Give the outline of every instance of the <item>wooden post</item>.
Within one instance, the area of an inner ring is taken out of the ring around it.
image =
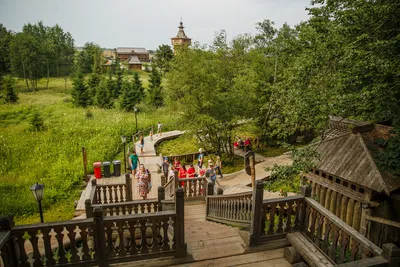
[[[361,203],[357,201],[356,203],[355,201],[354,212],[352,227],[356,230],[358,231],[360,230],[361,212]]]
[[[99,267],[108,267],[108,260],[106,248],[105,231],[103,219],[103,216],[101,208],[97,207],[96,207],[93,212],[94,219],[95,225],[95,231],[94,235],[95,239],[95,243],[96,251],[95,256],[97,260]]]
[[[126,201],[132,201],[132,182],[130,173],[126,173],[125,175],[125,179],[126,189],[125,188],[126,196]]]
[[[389,261],[387,266],[390,267],[395,267],[400,266],[400,248],[395,245],[396,244],[391,243],[390,243],[383,244],[383,248],[382,246],[383,252],[383,256]]]
[[[316,186],[315,192],[315,196],[313,196],[314,199],[319,202],[320,200],[321,191],[320,193],[321,188],[320,184],[317,183]]]
[[[252,159],[250,161],[251,173],[252,185],[253,191],[255,187],[256,174],[255,171],[255,155],[253,152]]]
[[[87,170],[87,152],[85,147],[82,147],[82,155],[83,159],[84,175],[84,179],[86,183],[88,179]]]
[[[180,185],[178,179],[179,179],[178,176],[178,170],[175,170],[174,173],[174,178],[175,188],[176,190],[179,186],[180,188]]]
[[[158,189],[158,211],[162,211],[162,200],[165,200],[165,187],[161,186],[159,186]]]
[[[86,218],[92,218],[93,216],[93,211],[91,199],[86,199],[85,202],[85,208],[86,214]]]
[[[368,220],[366,219],[367,215],[369,215],[371,214],[371,210],[368,204],[361,204],[362,206],[361,217],[360,228],[359,232],[363,235],[368,238],[367,234]]]
[[[301,205],[299,216],[299,220],[300,230],[304,229],[302,228],[304,227],[308,227],[304,225],[306,221],[306,210],[307,206],[306,201],[303,201]],[[311,187],[307,185],[303,185],[301,188],[301,194],[304,195],[305,199],[307,197],[311,197],[311,191],[312,191]]]
[[[258,245],[260,241],[261,227],[261,219],[262,209],[263,195],[264,187],[263,183],[261,180],[257,181],[256,182],[255,187],[253,190],[252,208],[251,219],[251,224],[250,235],[249,246],[254,246]]]
[[[327,210],[330,210],[331,196],[332,191],[331,189],[327,189],[326,191],[325,202],[323,205]]]
[[[336,206],[335,215],[340,218],[341,206],[342,195],[339,193],[337,193],[336,202]]]
[[[325,187],[323,186],[321,186],[320,197],[319,202],[323,207],[325,203],[326,190],[327,191]]]
[[[181,258],[181,257],[185,257],[187,254],[187,246],[185,243],[185,239],[184,218],[184,193],[183,188],[178,188],[175,193],[176,199],[175,198],[176,221],[175,225],[176,229],[175,228],[176,248],[176,257]]]
[[[17,246],[15,243],[14,238],[9,237],[8,241],[8,249],[3,250],[2,261],[3,259],[4,266],[19,266],[19,258],[16,253],[17,249],[16,251]],[[0,232],[6,232],[11,231],[12,227],[16,226],[14,220],[13,216],[9,215],[9,216],[0,217]]]
[[[341,220],[346,221],[346,217],[347,211],[348,200],[349,200],[347,196],[343,195],[342,194],[341,209],[340,218]]]
[[[207,195],[214,195],[214,184],[212,182],[208,182],[207,187]]]
[[[348,204],[346,216],[346,223],[351,226],[353,221],[354,207],[354,202],[355,202],[354,200],[350,198],[348,202]]]

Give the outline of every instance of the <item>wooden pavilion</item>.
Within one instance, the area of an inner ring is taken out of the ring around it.
[[[320,157],[316,168],[304,176],[312,186],[311,196],[327,209],[379,246],[385,243],[392,242],[399,245],[400,241],[400,178],[378,167],[374,158],[374,153],[378,148],[375,141],[379,139],[387,139],[390,135],[392,127],[334,117],[330,117],[330,127],[324,136],[324,140],[314,145]]]

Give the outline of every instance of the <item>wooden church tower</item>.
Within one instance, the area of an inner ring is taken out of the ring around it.
[[[178,32],[176,36],[171,38],[171,42],[174,48],[174,50],[175,52],[181,48],[184,47],[190,46],[191,44],[191,38],[188,38],[185,33],[184,30],[184,28],[182,20],[181,20]]]

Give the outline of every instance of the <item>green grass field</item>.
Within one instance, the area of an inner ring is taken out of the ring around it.
[[[71,218],[73,213],[73,201],[78,199],[83,185],[83,171],[81,150],[84,145],[88,152],[89,171],[93,171],[91,166],[94,161],[108,161],[123,158],[120,135],[133,135],[135,128],[134,114],[115,109],[105,110],[92,107],[86,109],[74,107],[71,101],[71,80],[67,80],[67,88],[64,87],[64,78],[50,80],[49,89],[45,89],[46,81],[40,81],[38,90],[34,93],[26,91],[23,81],[17,82],[17,89],[19,96],[18,104],[6,104],[0,105],[0,204],[0,214],[15,214],[17,223],[27,223],[38,222],[37,205],[29,189],[35,182],[44,183],[45,190],[44,206],[46,221],[55,220],[62,220]],[[139,129],[143,129],[162,120],[166,131],[171,130],[168,125],[173,125],[173,120],[178,114],[172,117],[173,111],[153,110],[140,105],[141,110],[146,111],[137,115]],[[39,132],[30,131],[30,118],[35,111],[39,113],[44,120],[46,130]],[[145,77],[147,82],[147,73],[141,71],[141,77]],[[89,110],[93,117],[86,116]]]

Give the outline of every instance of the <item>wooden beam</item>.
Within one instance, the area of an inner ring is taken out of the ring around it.
[[[366,215],[366,219],[370,221],[372,221],[384,224],[399,228],[400,228],[400,222],[397,222],[386,219],[379,217],[372,216],[368,215]]]

